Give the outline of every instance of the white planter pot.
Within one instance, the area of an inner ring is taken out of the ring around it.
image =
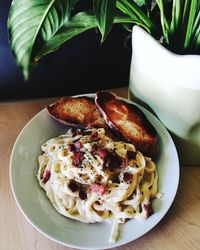
[[[130,70],[129,97],[135,101],[143,104],[150,108],[158,117],[171,133],[173,137],[179,154],[180,160],[183,164],[200,164],[200,56],[196,55],[178,55],[169,51],[160,44],[140,27],[134,26],[132,34],[132,57]]]

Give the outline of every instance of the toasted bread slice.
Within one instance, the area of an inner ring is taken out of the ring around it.
[[[109,127],[113,129],[124,139],[134,144],[138,150],[139,150],[147,156],[153,156],[157,154],[159,146],[158,141],[158,137],[156,131],[147,119],[143,112],[136,106],[128,103],[122,100],[117,99],[113,93],[107,92],[101,91],[103,92],[97,92],[95,99],[95,102],[102,114]]]
[[[83,97],[69,97],[63,98],[51,105],[47,106],[47,109],[51,115],[62,123],[70,126],[79,128],[100,127],[107,127],[107,126],[101,114],[97,108],[94,102],[93,98],[86,97],[81,96]]]

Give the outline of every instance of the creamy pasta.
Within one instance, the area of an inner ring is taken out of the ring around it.
[[[40,185],[46,192],[47,196],[57,211],[67,217],[87,223],[101,222],[107,220],[111,220],[113,225],[111,232],[110,242],[115,242],[119,234],[119,224],[125,223],[126,219],[147,219],[153,212],[151,205],[151,200],[158,195],[157,186],[157,181],[158,177],[155,163],[150,158],[143,156],[143,154],[135,148],[133,144],[115,140],[104,128],[93,128],[84,131],[78,130],[74,131],[70,130],[65,134],[55,138],[50,139],[41,146],[43,154],[39,156],[39,167],[37,177]]]

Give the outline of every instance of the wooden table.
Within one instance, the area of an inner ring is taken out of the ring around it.
[[[28,101],[24,101],[4,103],[0,104],[0,250],[44,250],[48,249],[55,250],[68,250],[73,248],[65,247],[54,242],[45,237],[30,225],[19,210],[15,202],[11,191],[9,179],[9,161],[12,148],[17,136],[26,123],[39,111],[47,105],[55,100],[55,98],[43,99]],[[141,249],[149,250],[150,249],[172,249],[200,249],[200,166],[194,167],[186,166],[188,167],[181,166],[181,172],[180,185],[174,202],[167,214],[157,226],[145,235],[137,240],[122,247],[116,248],[120,250]],[[127,97],[127,88],[122,88],[114,90],[116,94]]]

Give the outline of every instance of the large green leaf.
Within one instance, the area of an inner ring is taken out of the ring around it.
[[[66,22],[51,39],[42,45],[39,49],[37,54],[33,60],[37,61],[43,56],[50,53],[55,51],[64,43],[77,35],[82,33],[90,29],[97,27],[97,24],[95,16],[90,12],[81,12],[77,14],[76,14],[73,18]]]
[[[56,33],[54,37],[53,37],[40,48],[40,50],[36,56],[35,59],[37,61],[43,56],[52,52],[56,50],[63,44],[67,41],[79,34],[80,34],[90,29],[98,27],[97,26],[97,22],[95,17],[92,11],[87,11],[89,12],[81,12],[75,15],[73,18],[66,22],[64,26]],[[117,13],[114,20],[114,23],[122,23],[120,24],[127,23],[133,23],[132,19],[126,15],[122,13]]]
[[[153,29],[154,29],[154,26],[152,22],[151,21],[139,6],[132,0],[121,0],[118,2],[121,2],[125,6],[132,12],[134,16],[138,17],[138,18],[145,26],[147,30],[148,28],[149,32]]]
[[[102,40],[103,42],[109,33],[112,27],[114,19],[116,12],[116,0],[93,0],[93,4],[94,12],[97,22],[99,29],[102,35]]]
[[[183,42],[181,37],[182,31],[182,21],[183,7],[184,7],[182,3],[181,5],[181,0],[175,0],[173,1],[172,10],[172,15],[170,24],[169,29],[169,46],[177,49],[177,53],[181,51],[183,46]]]
[[[10,10],[9,14],[8,23],[8,27],[10,43],[13,52],[16,59],[17,64],[22,68],[23,72],[25,78],[29,78],[28,77],[30,62],[36,53],[37,54],[40,47],[52,38],[55,34],[63,25],[69,18],[71,10],[75,1],[73,0],[13,0]]]
[[[146,0],[134,0],[134,1],[137,5],[141,7],[141,6],[145,5],[146,1]],[[149,1],[147,1],[147,2],[148,2]]]
[[[192,47],[193,50],[198,47],[197,51],[198,51],[199,54],[200,42],[200,2],[199,5],[196,10],[196,14],[195,21],[193,27],[191,38],[191,42],[190,47]]]
[[[195,16],[197,7],[197,0],[191,0],[188,16],[186,14],[186,18],[184,15],[183,22],[188,24],[187,25],[185,36],[184,47],[184,48],[188,48],[189,44],[190,44],[190,40],[192,36],[192,31],[195,20]]]
[[[138,16],[137,17],[134,11],[133,13],[133,11],[127,4],[122,1],[117,1],[117,8],[123,13],[129,16],[130,16],[131,20],[136,24],[144,28],[145,29],[149,32],[150,32],[150,31]],[[123,27],[127,30],[131,28],[126,25],[123,25]]]

